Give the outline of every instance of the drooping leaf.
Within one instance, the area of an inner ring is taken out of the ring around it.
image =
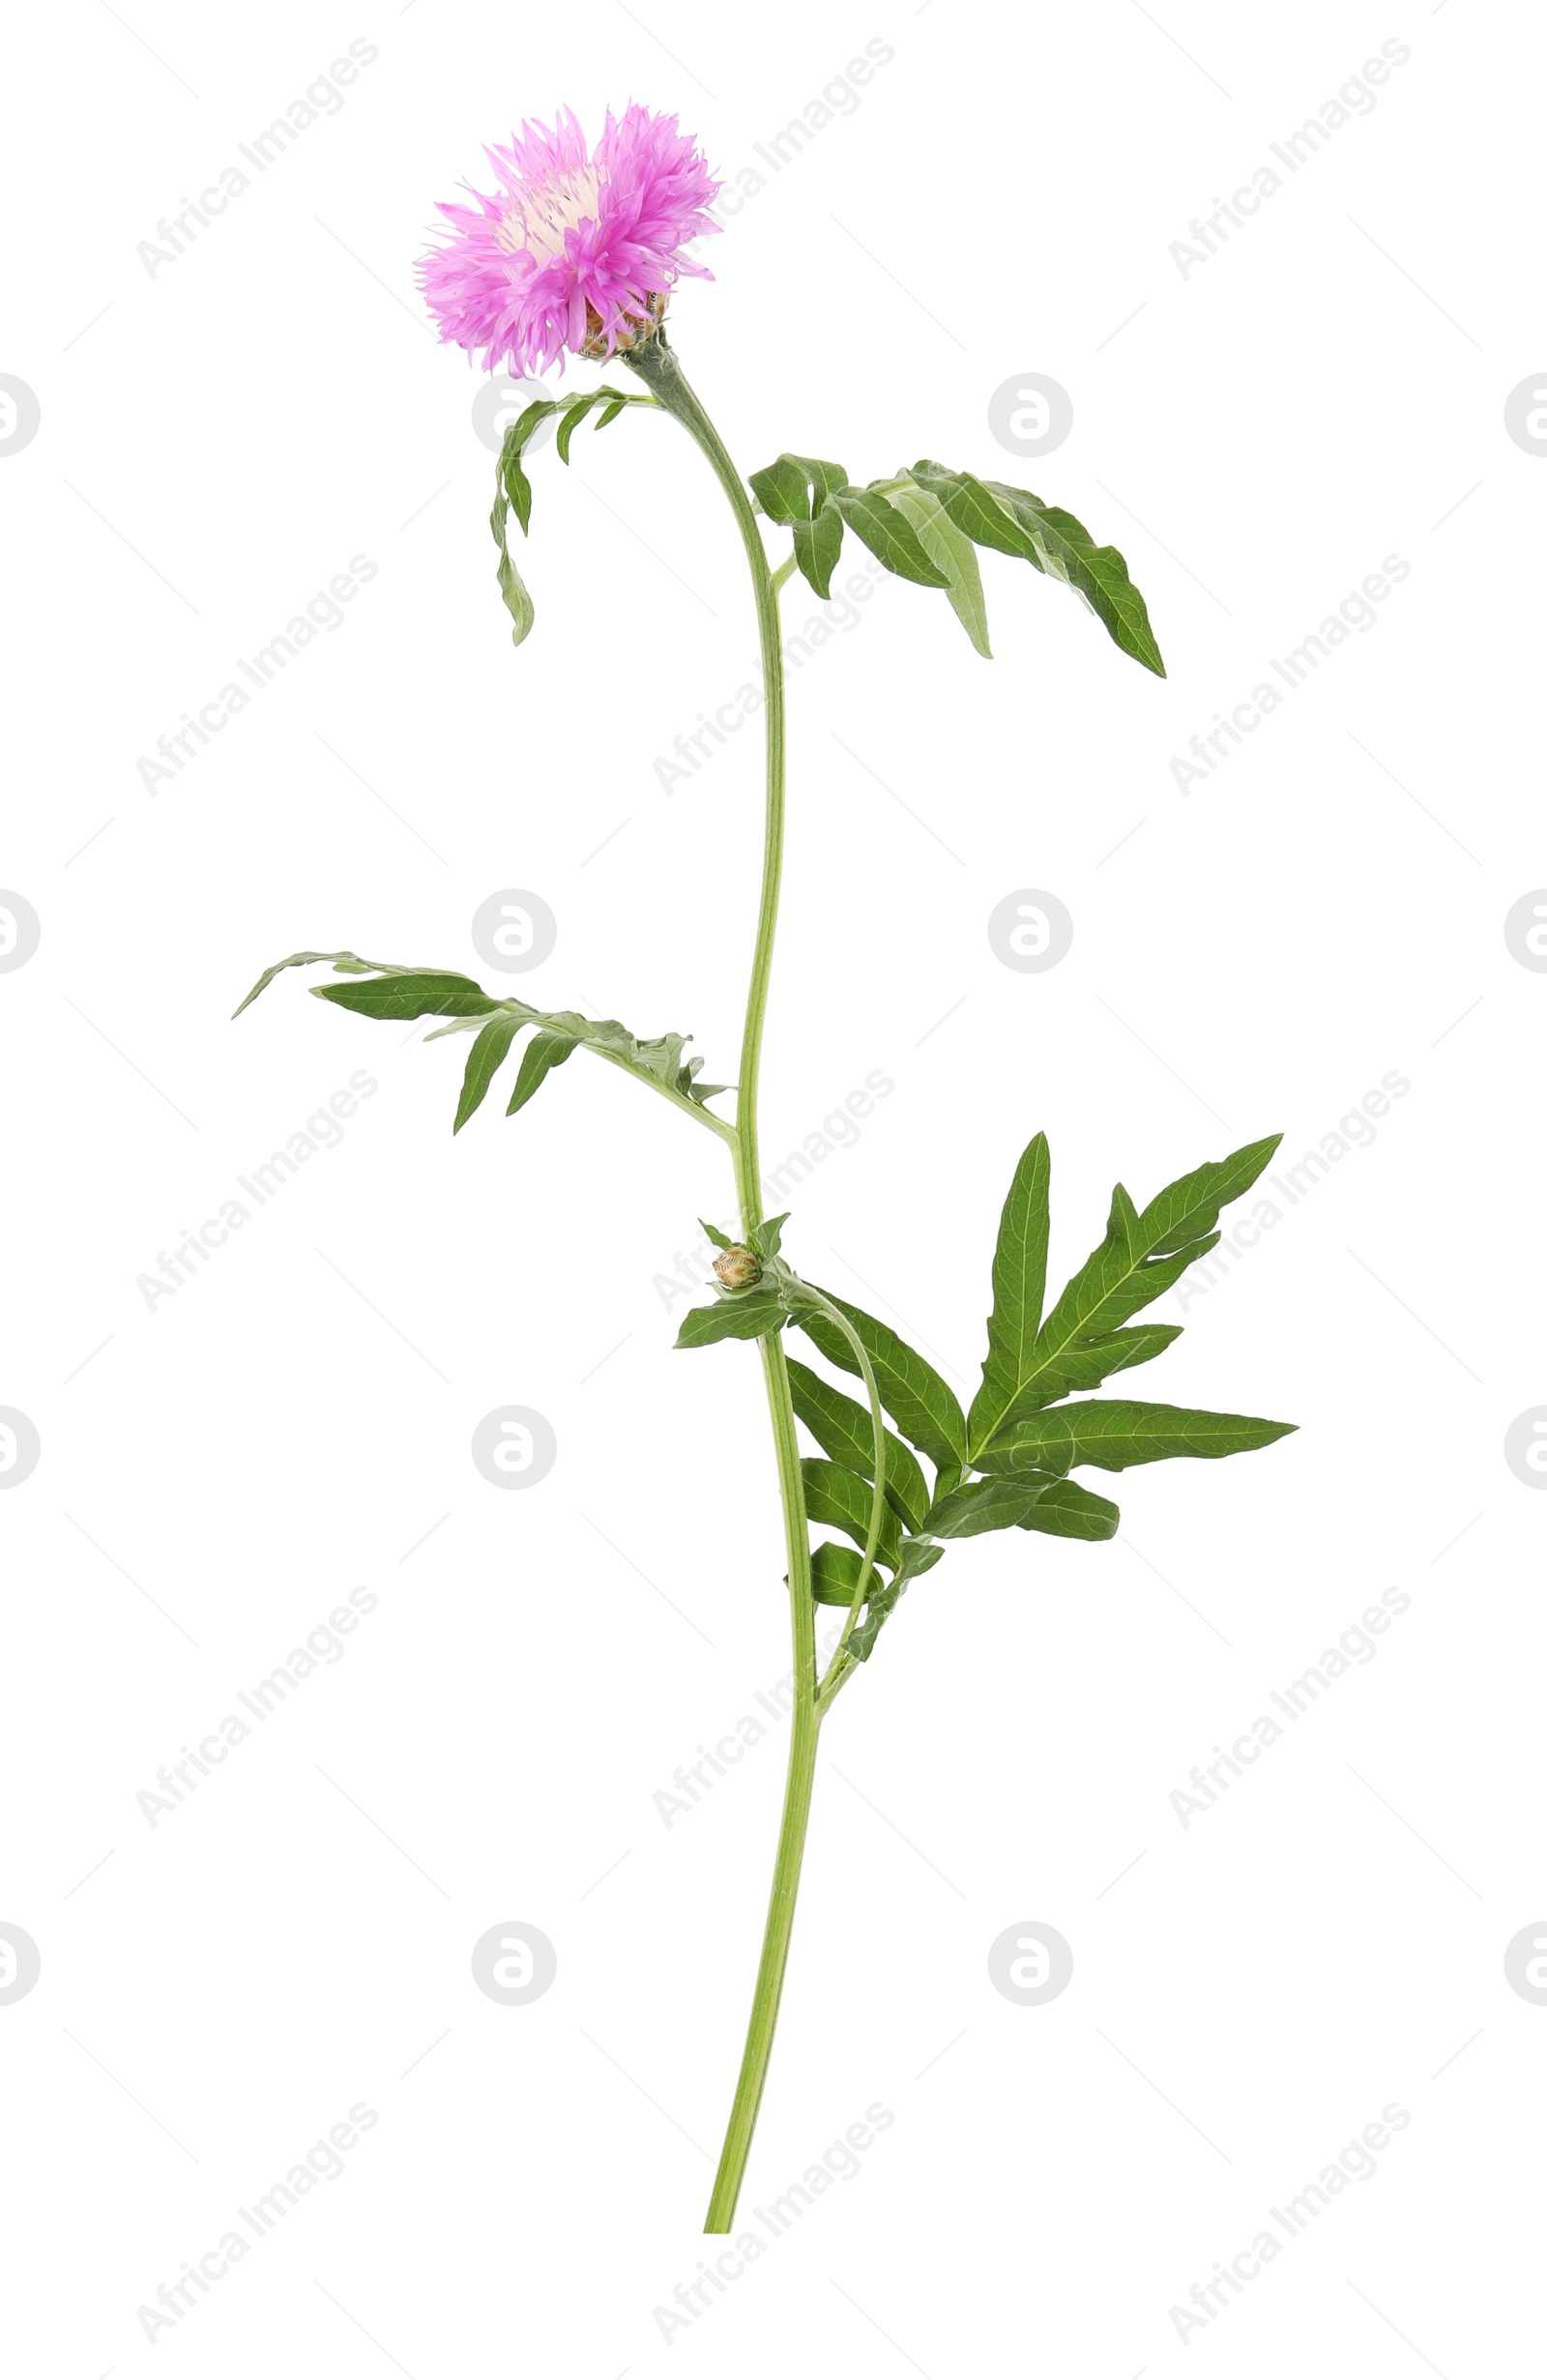
[[[469,1052],[453,1125],[453,1137],[482,1104],[513,1038],[523,1026],[523,1019],[505,1011],[496,1011],[478,1032]]]
[[[922,1524],[931,1535],[946,1538],[959,1538],[1022,1524],[1028,1511],[1052,1483],[1045,1479],[1033,1482],[990,1477],[965,1484],[948,1492],[931,1506]]]
[[[496,493],[489,527],[498,549],[497,576],[502,597],[512,620],[512,643],[519,647],[532,628],[536,609],[508,548],[508,512],[513,508],[524,537],[530,529],[532,490],[523,460],[524,450],[537,428],[556,413],[564,414],[555,442],[562,461],[568,464],[573,428],[598,407],[602,408],[598,426],[605,426],[624,407],[656,402],[649,394],[615,391],[603,385],[576,400],[536,399],[505,432],[496,465]]]
[[[1115,1471],[1137,1465],[1178,1457],[1215,1459],[1267,1446],[1294,1430],[1294,1426],[1247,1416],[1124,1400],[1089,1400],[1050,1408],[1016,1424],[1001,1444],[1018,1462],[1050,1463],[1062,1470],[1085,1464]]]
[[[948,597],[978,653],[992,659],[980,572],[973,543],[951,518],[938,496],[907,479],[885,484],[889,501],[909,520],[928,559],[946,575]]]
[[[1064,580],[1085,598],[1120,648],[1158,677],[1166,675],[1142,595],[1128,578],[1125,563],[1116,547],[1097,547],[1081,523],[1066,511],[1045,506],[1032,493],[922,459],[907,475],[941,500],[953,522],[974,542],[1023,558],[1042,572]]]
[[[910,521],[887,498],[871,489],[845,488],[831,495],[827,501],[838,510],[844,521],[890,572],[927,587],[948,588],[950,580],[928,556]]]
[[[400,972],[367,981],[308,987],[315,998],[377,1020],[402,1022],[427,1015],[468,1017],[491,1014],[500,1004],[471,979],[452,972],[423,971]]]
[[[797,1414],[830,1456],[869,1481],[874,1478],[874,1439],[870,1411],[791,1356],[786,1362]],[[910,1529],[919,1528],[929,1501],[923,1475],[912,1452],[890,1431],[886,1433],[886,1498]]]
[[[508,539],[508,517],[511,500],[506,478],[502,474],[490,517],[490,529],[498,549],[497,577],[502,598],[512,620],[511,643],[518,647],[529,634],[535,620],[535,606],[510,553]],[[523,491],[527,513],[530,509],[530,487],[517,462],[513,467],[516,486]]]
[[[823,1458],[804,1458],[802,1466],[806,1514],[811,1523],[840,1527],[861,1548],[866,1544],[871,1524],[873,1497],[869,1483],[842,1465]],[[896,1517],[883,1497],[878,1553],[893,1569],[899,1560],[899,1528]]]
[[[874,1369],[882,1403],[904,1437],[941,1469],[957,1470],[966,1464],[966,1427],[957,1399],[941,1376],[887,1324],[828,1292],[822,1292],[850,1321],[863,1345]],[[842,1333],[822,1314],[806,1309],[796,1318],[828,1360],[850,1374],[860,1375],[860,1365]]]
[[[709,1306],[692,1309],[683,1318],[675,1343],[677,1349],[694,1349],[729,1339],[750,1341],[770,1335],[779,1329],[785,1313],[778,1295],[756,1288],[738,1294],[720,1297]]]
[[[553,1069],[567,1061],[577,1045],[576,1040],[561,1032],[542,1030],[536,1033],[524,1052],[506,1115],[512,1116],[533,1097]]]
[[[1123,1185],[1116,1186],[1104,1239],[1071,1279],[1040,1328],[1022,1387],[1007,1419],[1014,1419],[1040,1405],[1043,1383],[1095,1340],[1113,1332],[1174,1283],[1188,1266],[1216,1243],[1215,1224],[1221,1205],[1242,1194],[1267,1167],[1281,1136],[1273,1136],[1203,1167],[1165,1188],[1140,1215]]]
[[[291,955],[266,969],[233,1013],[233,1020],[257,999],[281,972],[293,967],[314,964],[328,964],[337,972],[352,974],[403,974],[432,972],[408,968],[393,963],[370,962],[347,951],[330,952],[303,951]]]
[[[1087,1542],[1100,1542],[1114,1538],[1120,1523],[1119,1506],[1071,1480],[1061,1480],[1038,1495],[1016,1525],[1026,1530]]]
[[[989,1347],[983,1365],[982,1381],[970,1409],[967,1426],[970,1450],[979,1449],[995,1435],[1033,1372],[1036,1343],[1042,1317],[1050,1219],[1050,1157],[1045,1134],[1038,1133],[1022,1152],[1003,1209],[992,1269],[994,1304],[987,1322]]]
[[[796,521],[792,526],[795,558],[801,571],[820,599],[826,601],[830,598],[832,576],[840,557],[843,537],[843,517],[833,505],[826,503],[811,521]]]

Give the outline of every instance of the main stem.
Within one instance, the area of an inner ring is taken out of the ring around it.
[[[795,1695],[784,1799],[767,1921],[742,2064],[705,2225],[711,2235],[730,2232],[766,2081],[788,1957],[812,1793],[818,1730],[815,1623],[808,1537],[793,1404],[782,1343],[776,1331],[758,1341],[774,1443],[788,1566]],[[766,763],[765,834],[759,908],[741,1054],[734,1159],[744,1236],[763,1218],[757,1118],[758,1082],[782,872],[784,821],[785,713],[777,591],[747,493],[723,444],[663,336],[659,334],[626,358],[658,401],[692,435],[719,480],[737,521],[751,573],[765,687]]]

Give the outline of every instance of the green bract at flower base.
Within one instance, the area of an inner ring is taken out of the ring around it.
[[[352,981],[312,987],[323,1001],[378,1019],[444,1018],[437,1033],[472,1036],[452,1130],[467,1124],[526,1031],[507,1114],[514,1114],[576,1050],[585,1050],[662,1097],[729,1148],[743,1221],[738,1243],[715,1229],[716,1295],[683,1320],[678,1348],[755,1341],[771,1413],[784,1525],[795,1689],[785,1798],[752,2013],[705,2229],[730,2231],[768,2070],[792,1930],[822,1721],[875,1650],[908,1588],[933,1571],[954,1540],[1008,1529],[1097,1543],[1116,1534],[1118,1506],[1070,1475],[1083,1467],[1111,1471],[1174,1457],[1214,1458],[1270,1445],[1293,1425],[1087,1393],[1164,1351],[1180,1330],[1132,1319],[1216,1244],[1218,1213],[1258,1179],[1278,1143],[1266,1138],[1175,1181],[1140,1210],[1120,1184],[1102,1239],[1049,1309],[1045,1305],[1050,1168],[1045,1139],[1035,1137],[1019,1161],[1000,1223],[982,1380],[966,1414],[942,1376],[885,1322],[803,1280],[780,1250],[784,1218],[762,1217],[757,1110],[759,1070],[780,890],[785,807],[785,717],[778,592],[797,567],[822,598],[850,532],[894,575],[945,595],[978,651],[989,654],[978,549],[1022,562],[1075,590],[1122,650],[1158,677],[1165,673],[1143,601],[1115,548],[1096,546],[1080,522],[1026,491],[927,461],[859,487],[833,463],[785,452],[744,483],[652,311],[618,351],[644,392],[603,387],[574,400],[534,402],[504,435],[492,519],[500,586],[519,645],[533,626],[533,604],[509,553],[509,514],[528,532],[533,495],[522,458],[535,429],[557,412],[560,461],[588,415],[604,428],[629,407],[671,416],[700,447],[727,497],[749,565],[766,686],[766,815],[760,897],[732,1123],[710,1107],[729,1087],[703,1083],[679,1032],[642,1040],[623,1025],[493,996],[459,972],[368,962],[349,952],[302,952],[265,972],[249,1001],[284,967],[324,963]],[[862,1382],[864,1403],[785,1351],[788,1329],[798,1327],[831,1370]],[[825,1670],[814,1650],[817,1603],[843,1609],[842,1630]],[[765,549],[761,522],[791,531],[792,552],[774,566]],[[803,1458],[798,1421],[821,1451]]]

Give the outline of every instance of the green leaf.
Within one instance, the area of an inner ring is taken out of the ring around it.
[[[1039,1366],[1034,1381],[1015,1400],[1009,1418],[1050,1404],[1078,1390],[1093,1389],[1113,1374],[1153,1359],[1182,1335],[1182,1326],[1152,1323],[1095,1335],[1068,1350],[1057,1363]]]
[[[750,475],[748,482],[767,516],[780,526],[810,520],[820,510],[829,496],[849,486],[847,475],[842,467],[824,460],[783,452],[772,464]]]
[[[811,1561],[813,1600],[820,1604],[851,1606],[862,1566],[862,1555],[857,1549],[823,1540],[812,1551]],[[885,1582],[874,1570],[871,1575],[878,1584]]]
[[[793,525],[797,520],[809,520],[811,508],[807,477],[792,454],[783,452],[770,465],[749,475],[748,482],[767,517],[777,525]]]
[[[280,973],[290,968],[317,963],[330,964],[336,972],[355,974],[383,973],[393,974],[421,973],[428,971],[405,968],[390,963],[369,962],[348,951],[331,952],[305,951],[294,954],[268,967],[233,1013],[233,1019],[260,996]]]
[[[887,1324],[828,1292],[821,1292],[852,1323],[874,1368],[882,1403],[905,1437],[941,1469],[960,1469],[966,1463],[966,1425],[954,1394],[938,1373]],[[842,1333],[821,1314],[805,1308],[796,1318],[828,1360],[848,1373],[860,1375],[860,1365]]]
[[[461,1091],[453,1124],[453,1137],[483,1101],[494,1076],[503,1062],[514,1035],[522,1029],[525,1020],[504,1011],[493,1014],[477,1034],[469,1051]]]
[[[978,653],[991,659],[981,576],[972,541],[950,517],[938,496],[906,480],[888,484],[889,501],[910,521],[927,557],[946,576],[948,597]]]
[[[796,521],[793,525],[794,553],[798,566],[820,599],[826,602],[830,598],[832,575],[840,558],[843,536],[843,517],[832,504],[826,504],[811,522]]]
[[[509,553],[507,523],[511,499],[503,473],[490,517],[490,528],[498,548],[497,578],[503,599],[512,619],[512,644],[519,646],[530,631],[535,619],[535,605]],[[518,514],[524,526],[530,511],[530,489],[518,462],[511,460],[515,488],[521,493],[525,513],[518,505]]]
[[[1060,508],[1043,507],[1035,496],[999,482],[987,481],[988,490],[1025,527],[1037,548],[1036,559],[1047,573],[1064,579],[1085,597],[1118,647],[1161,679],[1166,672],[1141,593],[1131,584],[1123,555],[1113,546],[1097,546],[1078,519]]]
[[[1281,1136],[1273,1136],[1199,1169],[1164,1189],[1140,1215],[1122,1184],[1116,1186],[1105,1237],[1065,1290],[1040,1328],[1023,1383],[1006,1419],[1014,1420],[1043,1404],[1047,1382],[1064,1375],[1073,1357],[1089,1357],[1093,1343],[1112,1333],[1177,1280],[1188,1266],[1216,1243],[1212,1229],[1221,1206],[1249,1188],[1269,1163]]]
[[[1085,598],[1120,648],[1163,679],[1164,667],[1140,592],[1132,586],[1122,555],[1113,547],[1097,547],[1082,524],[1069,513],[1046,506],[1029,492],[920,459],[908,476],[941,500],[954,525],[976,543],[1027,560],[1037,569],[1066,582]]]
[[[1042,1316],[1050,1219],[1050,1157],[1045,1134],[1037,1133],[1020,1156],[1002,1213],[992,1271],[994,1304],[987,1324],[989,1346],[982,1372],[982,1381],[970,1409],[967,1426],[970,1451],[979,1449],[994,1436],[1035,1369],[1034,1351]]]
[[[1061,1470],[1086,1464],[1111,1470],[1176,1457],[1213,1459],[1264,1447],[1290,1433],[1296,1426],[1246,1416],[1130,1401],[1090,1400],[1047,1410],[1017,1424],[1004,1443],[1016,1459],[1052,1464]]]
[[[807,1519],[814,1524],[832,1525],[844,1529],[861,1548],[866,1544],[872,1516],[873,1495],[868,1482],[842,1465],[820,1458],[805,1458],[801,1462]],[[894,1569],[900,1557],[898,1521],[883,1497],[878,1555]]]
[[[946,1549],[921,1536],[904,1537],[901,1544],[901,1555],[895,1582],[899,1588],[916,1577],[923,1575],[943,1557]]]
[[[909,521],[887,498],[874,490],[847,488],[831,495],[828,502],[837,508],[845,522],[889,570],[926,587],[948,588],[950,580],[929,557]]]
[[[1035,1500],[1016,1525],[1027,1530],[1087,1542],[1107,1541],[1116,1535],[1120,1520],[1119,1506],[1068,1479],[1057,1482]]]
[[[868,1481],[874,1478],[874,1438],[870,1411],[792,1357],[787,1362],[795,1411],[829,1455]],[[913,1454],[892,1432],[886,1432],[886,1498],[909,1528],[919,1528],[929,1500],[923,1475]]]
[[[401,972],[366,982],[309,986],[313,997],[374,1019],[399,1022],[425,1016],[471,1017],[491,1014],[500,1004],[469,977],[447,971]]]
[[[711,1243],[722,1251],[729,1251],[736,1243],[716,1227],[705,1222],[699,1218],[700,1229]]]
[[[576,1045],[576,1039],[561,1032],[539,1030],[525,1050],[506,1115],[512,1116],[533,1097],[550,1072],[569,1059]]]
[[[990,1478],[962,1485],[947,1493],[931,1506],[922,1524],[931,1535],[947,1538],[959,1538],[1022,1524],[1030,1508],[1051,1483],[1046,1481],[1026,1482],[1005,1478]]]
[[[753,1226],[749,1234],[749,1243],[753,1251],[766,1262],[772,1261],[779,1252],[782,1234],[782,1227],[789,1219],[789,1211],[763,1221]]]
[[[904,1591],[901,1581],[888,1583],[878,1579],[867,1594],[864,1617],[851,1633],[846,1650],[852,1658],[861,1663],[867,1661],[873,1651],[878,1635]]]
[[[691,1309],[683,1319],[674,1347],[690,1350],[728,1339],[754,1340],[776,1332],[784,1319],[782,1303],[776,1294],[755,1288],[740,1293],[718,1298],[710,1306]]]

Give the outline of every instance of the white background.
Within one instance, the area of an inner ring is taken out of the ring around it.
[[[1,1397],[42,1432],[37,1472],[3,1498],[7,1849],[0,1915],[41,1945],[41,1982],[0,2014],[12,2365],[58,2380],[161,2364],[193,2375],[650,2371],[1041,2372],[1118,2380],[1191,2359],[1221,2373],[1497,2374],[1535,2331],[1544,2012],[1508,1988],[1503,1947],[1540,1918],[1540,1503],[1503,1463],[1506,1426],[1545,1399],[1536,1246],[1543,980],[1505,949],[1504,913],[1542,881],[1537,555],[1547,468],[1504,434],[1507,392],[1538,371],[1540,28],[1525,8],[986,10],[585,6],[550,14],[443,1],[243,13],[93,0],[15,23],[4,124],[10,299],[1,366],[38,392],[40,434],[1,459],[7,818],[0,880],[40,913],[38,955],[1,979],[10,1131]],[[918,1585],[825,1732],[803,1901],[746,2204],[768,2204],[876,2101],[895,2119],[840,2182],[668,2344],[652,2311],[688,2278],[751,1988],[784,1756],[774,1735],[668,1831],[651,1798],[785,1670],[782,1560],[756,1361],[740,1348],[678,1357],[657,1278],[730,1201],[720,1150],[583,1056],[508,1124],[498,1098],[452,1141],[461,1052],[320,1008],[296,974],[228,1024],[262,964],[303,945],[474,969],[471,913],[502,886],[539,890],[560,926],[531,997],[694,1033],[715,1077],[732,1070],[753,914],[760,790],[754,728],[667,797],[652,763],[751,675],[753,627],[735,534],[700,460],[671,423],[634,416],[534,460],[533,636],[516,654],[495,589],[473,374],[429,335],[410,276],[433,206],[520,117],[639,100],[679,113],[732,174],[876,39],[895,56],[742,212],[674,307],[673,338],[744,469],[791,446],[870,478],[923,453],[1034,486],[1126,553],[1170,665],[1154,682],[1057,585],[989,555],[990,665],[931,594],[891,582],[793,678],[790,864],[765,1071],[765,1155],[796,1147],[876,1069],[896,1088],[799,1192],[789,1253],[835,1291],[896,1311],[971,1391],[1000,1199],[1030,1133],[1052,1137],[1057,1281],[1093,1246],[1117,1176],[1136,1194],[1271,1129],[1298,1160],[1390,1071],[1412,1089],[1186,1313],[1187,1336],[1135,1392],[1294,1418],[1300,1434],[1261,1456],[1128,1474],[1117,1544],[981,1539]],[[356,1585],[380,1598],[344,1651],[154,1828],[135,1799]],[[1270,1754],[1184,1829],[1168,1797],[1390,1586],[1412,1607]],[[135,767],[358,554],[378,566],[343,619],[154,796]],[[154,1312],[135,1283],[361,1067],[380,1085],[343,1133]],[[360,2101],[380,2120],[277,2229],[149,2346],[135,2314]],[[154,276],[135,250],[358,38],[379,52],[330,115]],[[1377,2163],[1185,2344],[1169,2314],[1393,2101],[1412,2115]],[[1392,554],[1411,574],[1279,711],[1183,796],[1169,765]],[[1169,249],[1391,39],[1411,59],[1213,257],[1182,274]],[[559,1461],[530,1494],[496,1494],[468,1457],[477,1420],[511,1402],[549,1417]],[[1050,973],[1011,973],[986,943],[992,906],[1029,885],[1067,904],[1074,948]],[[474,1988],[473,1941],[519,1918],[557,1945],[554,1988],[512,2010]],[[988,1943],[1034,1918],[1073,1944],[1068,1990],[1028,2010],[990,1987]],[[1071,392],[1073,433],[1035,463],[993,443],[989,398],[1030,370]]]

